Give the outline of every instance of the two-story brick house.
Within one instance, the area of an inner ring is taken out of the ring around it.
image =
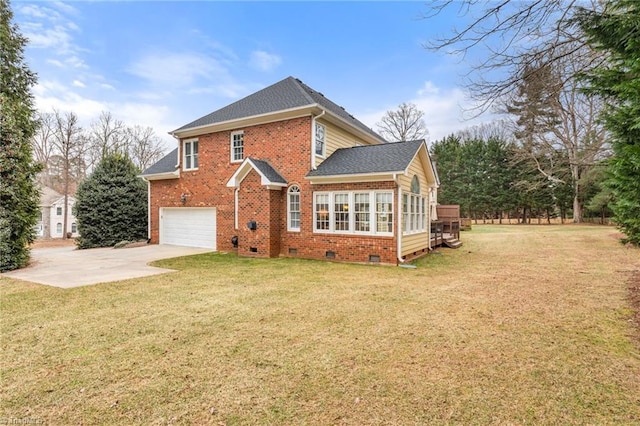
[[[290,77],[173,131],[178,147],[140,175],[149,182],[149,236],[152,243],[201,246],[223,251],[237,250],[239,255],[262,257],[284,256],[356,262],[377,262],[395,264],[427,252],[430,247],[430,222],[434,215],[438,183],[436,173],[428,153],[425,141],[386,143],[381,137],[342,108],[297,79]]]

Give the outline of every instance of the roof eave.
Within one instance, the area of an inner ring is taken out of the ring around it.
[[[180,171],[181,170],[177,169],[175,171],[171,172],[166,172],[150,174],[141,174],[137,176],[139,177],[148,180],[157,180],[176,179],[180,177]]]
[[[199,126],[183,129],[178,129],[169,133],[177,138],[191,137],[220,131],[236,129],[241,127],[245,127],[250,125],[261,124],[306,116],[319,113],[322,109],[316,104],[312,104],[294,108],[245,117]]]
[[[322,184],[345,183],[371,182],[388,181],[394,181],[399,174],[403,174],[405,171],[385,171],[385,172],[351,174],[349,174],[318,176],[305,176],[305,179],[309,180],[311,184]]]

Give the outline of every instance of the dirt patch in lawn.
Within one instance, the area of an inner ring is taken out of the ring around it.
[[[76,246],[76,239],[63,239],[40,239],[36,240],[29,246],[33,249],[50,248],[55,248],[72,246]]]

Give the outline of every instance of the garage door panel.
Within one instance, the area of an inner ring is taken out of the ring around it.
[[[216,208],[162,208],[160,222],[160,244],[166,244],[210,248],[216,250]]]

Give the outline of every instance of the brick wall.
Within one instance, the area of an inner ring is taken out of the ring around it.
[[[340,185],[311,185],[304,177],[309,171],[311,151],[311,116],[287,120],[203,135],[199,136],[199,168],[195,171],[182,171],[179,179],[151,181],[151,243],[159,243],[159,207],[217,207],[217,248],[221,251],[234,251],[231,241],[232,236],[238,236],[239,241],[238,254],[250,256],[291,256],[308,258],[325,259],[327,250],[334,252],[336,261],[368,262],[370,255],[380,256],[380,263],[396,264],[396,237],[372,237],[313,233],[313,191],[388,189],[394,190],[394,209],[397,213],[397,196],[394,182],[383,182]],[[260,185],[260,176],[253,170],[245,178],[240,186],[239,199],[238,229],[235,228],[235,189],[225,186],[240,164],[230,162],[230,133],[237,130],[244,130],[244,156],[268,161],[287,181],[289,185],[297,184],[300,188],[301,214],[301,232],[287,232],[287,187],[280,190],[270,190]],[[258,227],[254,232],[247,229],[248,220],[256,220]],[[187,195],[184,205],[180,199],[182,193]],[[394,211],[394,230],[396,219]]]

